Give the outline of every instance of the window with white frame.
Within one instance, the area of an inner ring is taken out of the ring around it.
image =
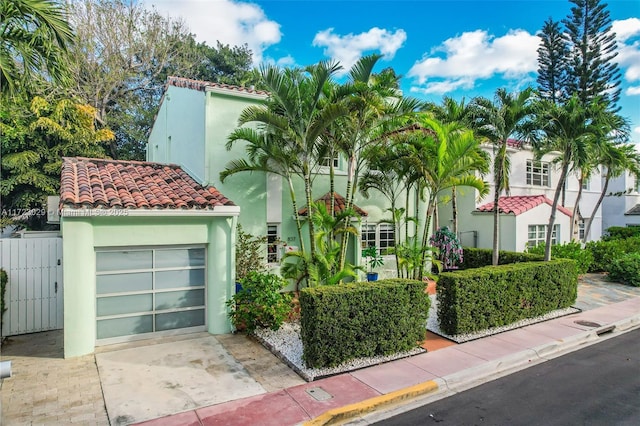
[[[376,246],[380,254],[384,255],[387,254],[388,249],[395,246],[395,233],[392,225],[387,223],[380,223],[378,224],[362,224],[361,229],[361,246],[363,249],[371,246]]]
[[[542,243],[546,243],[546,234],[548,225],[528,225],[528,238],[527,247],[534,247]],[[552,245],[558,244],[558,236],[560,232],[560,224],[555,224],[553,230],[551,240]]]
[[[588,178],[584,178],[582,184],[582,189],[585,190],[589,190],[589,186],[590,180]]]
[[[323,158],[321,161],[321,166],[328,167],[330,167],[332,163],[334,168],[338,168],[339,166],[339,156],[335,155],[333,158],[328,156]]]
[[[280,257],[279,242],[280,242],[279,235],[279,229],[278,225],[274,224],[267,224],[267,263],[277,263],[280,261]]]
[[[550,187],[550,163],[541,161],[531,160],[527,160],[526,169],[526,183],[529,185]]]
[[[579,234],[578,236],[580,240],[583,240],[585,237],[585,233],[586,223],[588,220],[588,218],[582,218],[584,219],[580,219],[578,223],[578,228]]]

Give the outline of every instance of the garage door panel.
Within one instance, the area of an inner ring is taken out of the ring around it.
[[[153,315],[141,315],[139,316],[134,316],[119,318],[99,320],[97,323],[97,338],[102,339],[129,335],[133,335],[153,332]]]
[[[162,271],[156,272],[156,279],[155,288],[160,290],[163,289],[167,289],[183,287],[191,287],[204,286],[205,282],[205,272],[203,268],[201,269],[180,270],[166,271]]]
[[[153,309],[153,299],[152,294],[138,294],[134,295],[114,296],[98,298],[97,302],[97,316],[105,316],[125,314],[140,312],[151,312]]]
[[[163,310],[181,308],[199,306],[205,306],[205,294],[204,289],[197,289],[195,290],[185,290],[166,292],[156,293],[156,297],[155,310]]]
[[[151,291],[153,288],[153,279],[152,272],[142,272],[140,273],[130,273],[118,274],[98,275],[96,278],[96,290],[97,294],[103,294],[140,291]]]
[[[202,247],[172,247],[146,248],[126,250],[121,249],[96,251],[96,327],[98,344],[129,340],[137,335],[151,336],[155,333],[186,328],[194,331],[205,330],[206,323],[206,249]]]
[[[205,252],[203,248],[192,248],[194,249],[156,250],[155,264],[157,268],[191,267],[204,266],[205,264]]]
[[[118,251],[100,252],[96,253],[96,269],[98,272],[117,271],[135,270],[144,269],[151,269],[153,260],[152,256],[153,254],[151,250],[140,251]]]
[[[205,324],[205,312],[203,308],[198,310],[194,310],[159,314],[156,315],[156,323],[155,325],[156,331],[163,331],[190,327],[201,326]]]

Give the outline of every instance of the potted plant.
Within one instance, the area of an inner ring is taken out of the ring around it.
[[[369,246],[362,251],[362,256],[367,258],[367,262],[369,263],[370,270],[367,274],[367,281],[377,281],[378,277],[378,273],[373,271],[373,269],[383,265],[384,261],[383,257],[380,255],[376,246]]]

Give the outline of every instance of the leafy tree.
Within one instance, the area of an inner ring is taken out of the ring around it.
[[[42,208],[47,195],[57,194],[59,187],[59,179],[63,156],[105,157],[105,153],[102,144],[113,139],[113,133],[107,128],[97,129],[94,120],[95,111],[91,106],[80,104],[68,99],[54,99],[50,100],[36,96],[29,102],[25,97],[12,99],[13,107],[0,110],[0,130],[2,134],[2,180],[0,184],[0,193],[3,197],[3,208],[16,209]]]
[[[494,219],[492,264],[497,266],[499,258],[499,199],[503,190],[509,193],[510,160],[507,150],[507,146],[509,138],[525,138],[532,130],[529,126],[533,117],[534,110],[532,105],[533,97],[533,90],[529,88],[519,93],[509,93],[504,89],[498,89],[495,94],[495,98],[493,102],[485,98],[475,98],[472,102],[472,127],[480,136],[484,137],[494,145],[493,169],[494,191],[494,208],[493,213]]]
[[[539,35],[541,42],[540,46],[537,50],[538,54],[538,75],[537,79],[538,91],[542,99],[545,99],[555,103],[560,103],[567,99],[568,71],[568,64],[569,50],[567,41],[564,36],[560,23],[549,18],[544,24]]]
[[[612,31],[610,15],[606,4],[598,0],[570,0],[574,5],[571,9],[571,13],[563,22],[566,28],[566,37],[568,41],[570,50],[568,91],[569,95],[577,92],[579,100],[585,105],[599,97],[606,103],[609,109],[615,109],[620,93],[619,87],[621,78],[619,69],[615,59],[617,55],[615,35]]]
[[[71,43],[73,38],[73,31],[67,21],[63,2],[48,0],[1,0],[0,5],[0,89],[4,92],[16,92],[19,85],[24,85],[36,77],[45,73],[55,81],[60,83],[66,80],[66,66],[65,51]]]
[[[209,46],[205,43],[198,43],[196,47],[196,58],[195,67],[187,71],[189,78],[244,87],[252,85],[259,86],[260,82],[260,74],[256,73],[252,65],[252,53],[246,44],[241,46],[236,46],[224,45],[218,41],[216,47]]]

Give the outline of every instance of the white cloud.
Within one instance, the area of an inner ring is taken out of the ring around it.
[[[640,95],[640,86],[631,86],[633,87],[628,87],[625,92],[625,94],[631,96],[636,95]]]
[[[398,49],[400,49],[406,40],[407,36],[405,31],[401,29],[391,32],[385,29],[374,27],[368,31],[358,34],[351,33],[346,35],[341,35],[335,34],[333,27],[317,33],[313,41],[313,46],[325,47],[324,54],[340,62],[345,72],[349,70],[366,51],[379,51],[385,59],[389,60],[393,58]]]
[[[511,30],[504,36],[496,37],[483,30],[478,30],[471,32],[466,32],[459,36],[445,40],[442,44],[414,64],[407,75],[416,79],[419,85],[414,91],[422,91],[426,93],[437,93],[441,94],[459,88],[473,88],[475,81],[479,79],[487,79],[497,75],[510,79],[522,79],[537,69],[537,49],[539,45],[539,38],[535,35],[521,29]]]
[[[216,46],[216,41],[233,46],[247,44],[252,51],[254,64],[260,63],[263,58],[263,52],[271,45],[279,43],[282,37],[280,26],[277,22],[268,19],[263,10],[256,4],[232,0],[203,1],[193,0],[152,0],[147,3],[154,6],[160,13],[176,18],[182,18],[198,41],[205,42],[209,45]]]
[[[618,46],[618,55],[616,59],[621,68],[626,68],[624,75],[625,80],[629,82],[640,81],[640,41],[638,38],[640,35],[640,19],[636,18],[631,18],[624,20],[613,21],[612,29],[616,34],[616,39]],[[631,94],[638,94],[637,92]]]

